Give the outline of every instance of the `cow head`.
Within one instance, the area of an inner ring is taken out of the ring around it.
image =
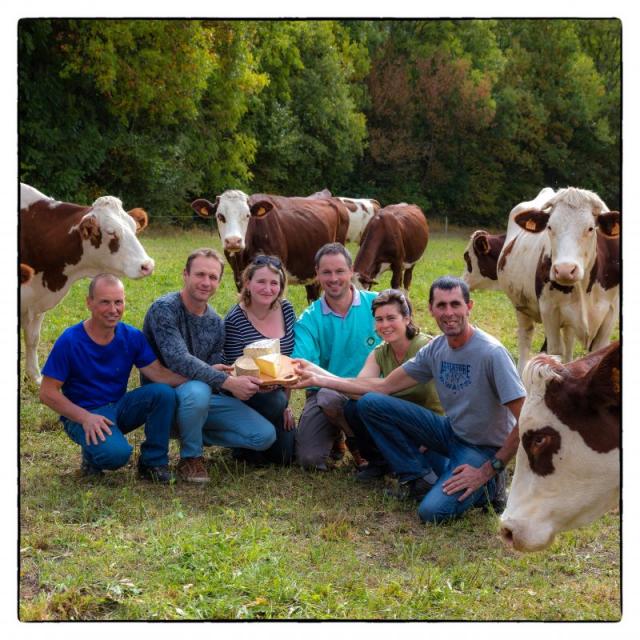
[[[207,218],[215,216],[217,226],[223,245],[224,251],[230,254],[234,254],[244,250],[245,246],[247,228],[251,217],[247,194],[239,190],[228,190],[217,196],[214,204],[205,199],[196,199],[191,205],[198,215]]]
[[[124,276],[135,279],[150,275],[154,268],[154,261],[149,257],[136,236],[136,232],[147,226],[148,220],[146,212],[141,209],[134,209],[129,213],[125,212],[119,199],[112,196],[104,196],[96,200],[77,226],[72,229],[79,232],[85,246],[83,258],[87,267],[100,271],[109,272],[120,277]]]
[[[613,344],[564,366],[549,356],[539,356],[530,361],[523,373],[527,396],[519,419],[520,443],[516,458],[516,466],[506,508],[501,519],[503,539],[519,551],[534,551],[544,549],[550,545],[556,533],[589,523],[617,504],[619,492],[619,453],[621,406],[620,371],[620,343]]]
[[[497,274],[497,263],[500,252],[504,244],[505,235],[499,236],[493,236],[483,230],[475,230],[471,236],[463,255],[465,263],[465,270],[461,276],[471,290],[480,289],[498,289]]]
[[[520,212],[513,219],[526,232],[535,233],[547,232],[551,260],[550,279],[558,284],[566,286],[574,285],[584,279],[589,272],[596,255],[597,230],[609,237],[617,237],[620,233],[620,213],[610,212],[604,202],[593,192],[569,187],[558,192],[540,209],[531,209]]]

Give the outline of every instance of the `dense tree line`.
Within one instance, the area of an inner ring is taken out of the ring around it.
[[[211,197],[229,188],[302,196],[328,186],[335,194],[376,198],[384,204],[406,200],[421,205],[428,214],[462,224],[501,226],[514,203],[533,197],[542,186],[577,186],[597,191],[613,209],[620,207],[621,143],[621,23],[613,19],[400,20],[386,21],[351,20],[285,21],[27,19],[18,23],[20,179],[57,198],[86,202],[106,193],[120,196],[127,206],[144,206],[155,218],[188,216],[188,203],[196,196]]]

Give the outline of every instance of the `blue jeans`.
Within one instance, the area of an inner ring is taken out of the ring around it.
[[[435,463],[431,467],[439,477],[437,482],[420,503],[418,513],[423,522],[441,522],[460,516],[470,508],[483,505],[495,496],[495,477],[463,501],[458,501],[461,494],[447,495],[442,490],[443,483],[451,477],[455,468],[463,464],[479,467],[495,455],[497,447],[472,445],[458,438],[453,432],[448,418],[434,413],[413,403],[378,393],[368,393],[358,401],[358,412],[380,450],[401,481],[405,482],[425,476],[424,458],[417,449],[423,444],[431,451],[445,457],[439,469]]]
[[[210,386],[202,381],[192,380],[177,387],[178,406],[176,412],[176,422],[181,442],[180,458],[199,457],[203,455],[203,446],[240,447],[260,451],[267,449],[273,444],[276,438],[274,426],[265,418],[235,397],[221,393],[212,393]]]
[[[259,392],[246,401],[247,405],[256,411],[273,425],[276,433],[276,440],[268,449],[253,456],[249,455],[248,459],[258,463],[268,462],[287,465],[292,464],[296,429],[288,431],[284,429],[284,412],[289,403],[286,394],[281,388],[267,392]],[[242,452],[241,448],[236,450],[238,452]]]
[[[168,465],[168,443],[171,426],[173,422],[176,404],[176,394],[173,388],[165,384],[151,383],[126,393],[118,402],[105,405],[96,409],[92,409],[91,413],[102,415],[110,419],[113,423],[110,427],[112,435],[104,434],[105,441],[98,440],[98,444],[86,444],[85,433],[82,425],[63,417],[62,421],[66,433],[75,442],[81,446],[84,460],[95,468],[112,470],[124,466],[128,461],[133,450],[124,435],[145,424],[145,440],[140,449],[140,459],[143,464],[152,467]]]

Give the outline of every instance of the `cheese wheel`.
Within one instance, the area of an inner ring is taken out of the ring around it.
[[[242,356],[236,360],[234,364],[235,372],[237,376],[259,376],[260,370],[253,358]]]
[[[279,376],[282,368],[281,361],[281,357],[279,353],[273,353],[255,358],[255,362],[262,374],[275,378]]]
[[[280,354],[280,343],[279,339],[264,339],[262,340],[256,341],[246,346],[243,351],[244,356],[250,357],[255,359],[257,357],[269,354]]]

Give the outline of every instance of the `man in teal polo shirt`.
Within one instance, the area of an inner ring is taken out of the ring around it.
[[[310,305],[301,315],[295,327],[295,347],[292,357],[305,359],[340,377],[356,377],[369,353],[381,341],[375,331],[371,305],[377,294],[373,292],[359,290],[352,286],[353,271],[351,255],[341,243],[330,243],[320,248],[315,257],[316,276],[323,292],[321,297]],[[348,397],[328,389],[312,389],[307,392],[307,398],[300,419],[296,437],[296,454],[299,464],[306,468],[325,470],[336,438],[340,436],[340,426],[345,424],[342,411]]]

